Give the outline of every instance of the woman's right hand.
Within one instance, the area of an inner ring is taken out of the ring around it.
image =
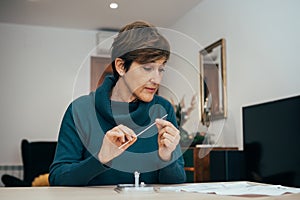
[[[133,144],[137,139],[136,135],[133,130],[121,124],[106,132],[106,133],[103,140],[101,148],[98,154],[98,158],[101,163],[105,164],[107,163],[124,152],[127,148]],[[120,149],[119,147],[122,145],[123,145]],[[122,144],[126,143],[125,145]]]

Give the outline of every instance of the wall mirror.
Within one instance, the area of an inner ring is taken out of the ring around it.
[[[222,38],[200,51],[200,90],[201,98],[200,96],[201,114],[201,120],[203,125],[209,126],[210,121],[225,118],[227,117],[227,112],[226,75],[226,59],[225,44],[225,40],[226,39]]]

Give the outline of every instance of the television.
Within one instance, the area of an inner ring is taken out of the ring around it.
[[[242,107],[242,117],[243,127],[244,149],[247,180],[273,184],[277,184],[295,187],[300,187],[300,95],[291,97]]]

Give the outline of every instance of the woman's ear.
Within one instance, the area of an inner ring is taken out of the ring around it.
[[[125,74],[124,61],[120,58],[116,58],[114,62],[115,62],[115,66],[117,73],[118,71],[119,76],[121,76],[121,77]]]

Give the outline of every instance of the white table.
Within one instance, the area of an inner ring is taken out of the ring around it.
[[[99,187],[42,187],[4,188],[0,188],[0,200],[15,200],[19,199],[26,200],[102,200],[100,199],[109,200],[127,199],[134,200],[142,200],[153,199],[160,200],[191,199],[212,200],[210,199],[219,200],[276,200],[300,200],[300,193],[296,194],[287,194],[280,196],[266,196],[254,197],[228,196],[224,196],[212,194],[191,193],[183,192],[140,192],[127,192],[119,193],[114,190],[115,186],[103,186]]]

